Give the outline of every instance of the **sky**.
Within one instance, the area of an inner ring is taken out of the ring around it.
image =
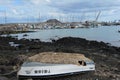
[[[17,23],[31,22],[35,22],[46,21],[48,19],[57,19],[61,21],[67,21],[65,22],[74,21],[84,21],[88,20],[90,21],[94,21],[99,12],[101,12],[99,17],[98,20],[99,21],[110,21],[119,20],[120,18],[120,0],[0,0],[0,23],[14,23],[19,22]]]

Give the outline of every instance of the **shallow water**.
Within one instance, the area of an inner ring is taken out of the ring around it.
[[[64,37],[73,37],[86,38],[88,40],[93,40],[102,41],[108,43],[112,44],[111,45],[120,47],[120,33],[118,33],[118,30],[120,30],[120,26],[101,26],[103,27],[93,28],[84,28],[68,29],[56,29],[40,30],[35,31],[37,32],[29,33],[13,34],[10,35],[14,36],[18,36],[18,39],[24,38],[31,39],[40,39],[42,41],[46,41],[44,42],[51,41],[51,39],[58,39]],[[26,34],[29,36],[22,36]]]

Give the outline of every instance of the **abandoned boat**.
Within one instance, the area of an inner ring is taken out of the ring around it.
[[[27,78],[33,78],[48,77],[59,76],[63,75],[67,75],[77,73],[85,72],[90,71],[94,71],[95,69],[95,65],[93,61],[87,58],[83,55],[82,54],[70,53],[61,53],[47,52],[43,52],[45,53],[41,53],[31,57],[29,57],[29,61],[23,63],[23,64],[18,72],[18,74],[17,75],[19,80]]]

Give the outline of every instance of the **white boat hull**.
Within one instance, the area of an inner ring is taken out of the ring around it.
[[[43,77],[54,76],[67,74],[71,74],[80,72],[93,71],[95,70],[95,65],[90,65],[82,66],[71,64],[51,64],[53,65],[48,66],[50,65],[44,66],[25,66],[21,67],[20,71],[18,73],[18,77]]]

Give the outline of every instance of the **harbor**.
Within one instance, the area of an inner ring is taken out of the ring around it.
[[[42,30],[46,29],[44,30],[49,29],[66,29],[81,28],[94,28],[104,26],[119,26],[120,24],[120,22],[119,21],[113,22],[106,22],[96,21],[98,20],[94,21],[89,21],[85,20],[87,21],[77,22],[79,21],[73,22],[74,21],[70,22],[62,22],[56,19],[50,19],[48,20],[47,20],[43,22],[38,22],[32,23],[34,22],[26,23],[12,23],[0,24],[0,31],[9,31],[7,32],[14,31],[28,31],[32,29],[33,30],[34,29],[38,29]]]
[[[112,46],[115,46],[120,47],[120,35],[118,31],[120,28],[120,26],[100,26],[96,28],[83,28],[67,29],[44,29],[42,30],[38,29],[31,31],[27,32],[27,31],[24,33],[10,34],[7,36],[11,36],[16,38],[19,39],[25,38],[26,39],[40,39],[41,41],[50,42],[55,39],[56,40],[60,38],[67,37],[75,37],[84,38],[88,40],[91,40],[100,41],[98,42],[102,41],[106,43],[108,43]],[[4,35],[2,36],[6,36],[8,35]],[[95,34],[97,35],[94,35]],[[108,36],[109,35],[111,36]]]
[[[119,33],[120,27],[119,25],[115,26],[116,25],[106,26],[100,26],[102,25],[92,27],[92,25],[79,27],[75,27],[75,25],[68,25],[72,27],[54,26],[53,23],[54,25],[54,20],[50,20],[48,21],[51,26],[42,25],[44,26],[29,24],[13,24],[9,25],[7,24],[1,27],[0,44],[0,65],[1,63],[0,72],[0,79],[6,80],[18,80],[17,73],[25,61],[26,63],[26,59],[41,52],[57,52],[74,53],[83,54],[94,61],[95,61],[96,68],[95,66],[95,72],[91,73],[92,72],[85,72],[84,74],[80,72],[76,74],[60,76],[58,75],[54,77],[37,77],[37,79],[42,80],[66,80],[66,79],[70,80],[74,80],[82,78],[83,80],[92,79],[98,79],[105,80],[114,79],[118,79],[120,78],[119,73],[119,63],[120,41],[119,37],[120,35]],[[55,23],[59,24],[61,22],[55,22]],[[81,25],[82,24],[78,25],[81,26]]]
[[[1,64],[0,71],[0,78],[4,80],[16,80],[18,79],[17,75],[19,70],[24,63],[29,58],[27,57],[32,57],[32,56],[42,52],[64,52],[69,54],[74,53],[83,54],[94,61],[95,61],[96,68],[95,66],[95,72],[86,72],[84,73],[80,72],[76,74],[71,74],[59,76],[59,75],[54,76],[50,77],[46,76],[47,77],[37,77],[37,79],[42,80],[67,80],[65,79],[71,80],[75,80],[81,78],[84,80],[91,79],[101,79],[105,80],[114,79],[118,79],[120,78],[119,73],[119,59],[120,41],[119,37],[120,35],[119,33],[120,27],[119,25],[115,26],[115,25],[106,26],[98,25],[93,27],[92,25],[86,26],[81,25],[81,22],[79,25],[80,27],[76,26],[75,23],[72,26],[70,25],[66,27],[60,26],[54,26],[55,23],[60,24],[60,22],[54,19],[55,20],[48,20],[50,26],[46,25],[40,26],[41,25],[26,24],[7,24],[1,27],[0,44],[0,53],[1,58],[0,63]],[[35,65],[39,63],[30,63]],[[10,79],[6,78],[9,77]],[[35,77],[33,80],[36,79]],[[112,66],[115,65],[117,66]]]
[[[92,1],[88,0],[0,0],[0,80],[120,80],[120,14],[120,0],[107,0],[103,1],[93,0]]]

